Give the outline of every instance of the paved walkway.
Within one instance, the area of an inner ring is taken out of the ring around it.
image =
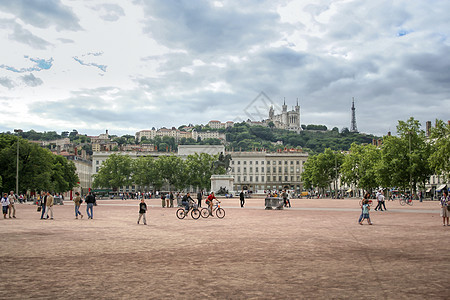
[[[359,226],[356,221],[359,215],[358,199],[333,200],[329,199],[310,199],[292,200],[293,208],[282,210],[264,210],[264,199],[247,199],[245,208],[239,208],[239,199],[222,200],[226,213],[225,219],[212,218],[193,220],[189,217],[179,221],[175,215],[176,208],[160,208],[160,199],[149,200],[148,226],[137,225],[138,200],[100,200],[94,210],[94,220],[86,220],[84,203],[81,210],[85,217],[75,221],[73,205],[69,202],[54,208],[55,220],[40,220],[35,205],[16,204],[18,219],[0,219],[2,238],[0,245],[0,258],[3,278],[9,278],[0,298],[7,299],[40,298],[87,298],[130,299],[137,298],[160,299],[326,299],[334,298],[373,299],[450,299],[448,280],[450,241],[450,226],[443,227],[436,202],[415,203],[412,207],[401,206],[396,202],[386,202],[388,212],[370,212],[375,226]]]

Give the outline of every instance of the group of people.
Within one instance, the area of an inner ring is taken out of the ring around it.
[[[16,196],[13,191],[10,191],[10,194],[4,193],[2,198],[1,199],[2,209],[5,220],[6,218],[7,213],[8,214],[10,219],[11,218],[15,218],[17,217],[15,215],[16,211],[14,203],[17,199],[18,200]],[[12,217],[11,217],[11,213],[12,213]]]

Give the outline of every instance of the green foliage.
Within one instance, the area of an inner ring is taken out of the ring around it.
[[[27,190],[36,191],[43,191],[48,190],[56,192],[64,192],[73,188],[79,180],[76,171],[75,165],[64,157],[52,154],[48,149],[44,149],[35,144],[19,138],[19,192],[24,194]],[[0,134],[0,164],[2,167],[0,170],[0,175],[3,179],[3,187],[7,190],[15,190],[16,179],[17,145],[17,137],[6,134]]]
[[[93,176],[94,177],[93,186],[96,187],[111,187],[115,190],[120,187],[125,186],[131,185],[132,181],[131,179],[133,168],[132,158],[127,155],[112,154],[108,158],[102,165],[98,173]]]
[[[341,169],[343,183],[352,184],[367,191],[371,191],[380,186],[377,174],[378,174],[377,169],[379,166],[381,158],[381,150],[370,144],[364,145],[353,143],[351,146],[349,154],[345,156]]]
[[[330,186],[331,182],[337,179],[340,173],[340,168],[344,159],[342,154],[328,148],[322,153],[311,156],[307,160],[304,165],[304,170],[302,174],[302,179],[306,188],[316,187],[323,188]]]
[[[185,162],[189,185],[203,189],[206,189],[210,187],[210,179],[212,175],[212,171],[211,167],[213,162],[217,160],[217,156],[212,156],[208,154],[204,153],[196,153],[188,156]]]
[[[160,171],[160,175],[162,179],[166,181],[169,185],[170,190],[170,186],[174,186],[178,189],[181,189],[187,186],[187,180],[186,167],[184,161],[180,157],[173,155],[168,156],[160,156],[157,161],[157,165]]]
[[[145,186],[149,187],[152,186],[158,190],[162,188],[163,182],[160,166],[154,158],[149,156],[140,157],[133,161],[133,172],[132,178],[134,183],[141,186]]]
[[[431,131],[431,140],[430,138],[431,153],[428,161],[432,170],[434,170],[434,173],[438,175],[443,175],[447,181],[450,177],[450,124],[445,122],[441,120],[436,120],[436,125]]]

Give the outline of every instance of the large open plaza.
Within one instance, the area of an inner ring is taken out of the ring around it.
[[[0,257],[4,282],[1,299],[46,298],[87,298],[156,299],[160,298],[195,299],[213,298],[222,299],[306,299],[316,298],[421,299],[450,299],[449,276],[450,227],[442,226],[438,202],[414,202],[414,206],[401,206],[396,201],[387,201],[387,212],[370,212],[374,226],[357,224],[360,211],[357,199],[332,200],[328,199],[293,199],[291,208],[280,210],[264,210],[264,198],[248,198],[244,208],[239,208],[239,198],[222,199],[222,206],[226,211],[225,218],[176,219],[175,208],[161,208],[159,199],[148,200],[147,226],[136,224],[138,216],[138,200],[100,200],[94,210],[94,220],[88,220],[85,213],[86,205],[82,205],[83,219],[74,219],[74,205],[69,201],[54,208],[55,220],[41,220],[34,204],[16,204],[17,219],[1,219],[2,239],[0,246]]]

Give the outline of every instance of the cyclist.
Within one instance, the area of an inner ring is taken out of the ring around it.
[[[183,196],[182,201],[182,205],[186,206],[185,207],[186,214],[189,210],[189,209],[191,201],[194,202],[194,201],[191,197],[189,191],[187,194]]]
[[[218,201],[214,194],[214,192],[210,192],[212,193],[207,197],[206,202],[206,203],[209,207],[211,217],[212,216],[213,204],[213,199],[216,199]]]

